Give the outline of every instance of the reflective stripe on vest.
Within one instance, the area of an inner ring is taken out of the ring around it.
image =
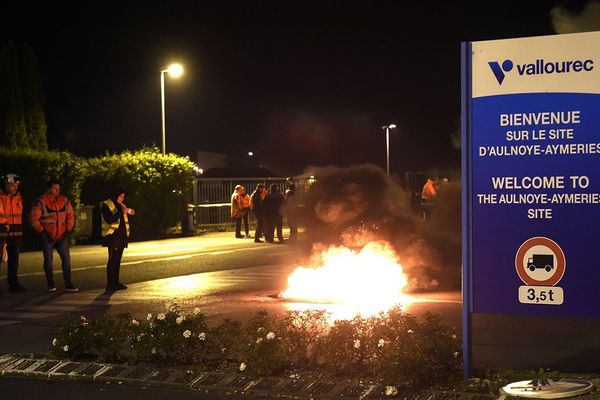
[[[111,224],[107,223],[102,217],[102,237],[104,237],[114,233],[118,228],[120,223],[120,219]],[[101,205],[106,204],[113,215],[117,214],[118,211],[114,203],[111,199],[109,199],[102,202]],[[128,214],[124,212],[123,214],[126,230],[126,234],[129,238],[130,230],[128,219]],[[123,204],[122,207],[126,207]]]

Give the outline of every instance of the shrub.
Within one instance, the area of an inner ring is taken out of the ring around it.
[[[153,147],[134,151],[128,151],[118,154],[108,154],[102,157],[91,158],[87,162],[88,167],[85,182],[82,188],[82,202],[95,205],[113,195],[115,188],[119,187],[126,190],[126,198],[125,203],[130,207],[136,209],[137,215],[132,218],[132,238],[151,238],[160,237],[166,229],[175,225],[181,221],[193,182],[192,172],[194,165],[188,158],[172,154],[162,155],[157,148]]]
[[[15,150],[9,150],[5,148],[0,148],[0,176],[10,172],[18,174],[22,178],[21,191],[23,199],[23,206],[24,248],[31,248],[35,242],[33,231],[28,222],[28,215],[36,198],[46,192],[46,183],[52,178],[59,178],[61,185],[61,193],[69,198],[74,208],[79,205],[81,185],[85,177],[86,165],[85,160],[67,152],[49,151]]]
[[[423,386],[459,378],[461,372],[460,341],[452,330],[442,325],[438,317],[428,315],[421,321],[397,308],[375,317],[365,318],[358,316],[348,321],[336,321],[332,326],[327,323],[327,314],[321,311],[289,312],[282,318],[275,317],[260,309],[246,324],[228,320],[215,327],[207,327],[203,313],[196,309],[191,313],[183,312],[178,305],[168,304],[165,312],[147,315],[145,319],[135,320],[129,315],[103,316],[91,322],[84,316],[69,318],[54,339],[51,354],[59,358],[82,359],[93,357],[103,361],[151,362],[159,364],[181,364],[226,370],[236,370],[255,375],[281,374],[289,370],[297,371],[312,368],[334,376],[351,378],[362,377],[376,380],[385,385]]]

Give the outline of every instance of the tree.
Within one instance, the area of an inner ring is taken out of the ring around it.
[[[0,98],[2,99],[0,105],[0,126],[3,130],[0,132],[2,145],[12,149],[21,147],[25,148],[29,147],[29,142],[26,128],[22,95],[20,84],[20,78],[17,48],[13,42],[8,42],[3,45],[0,51]]]
[[[0,43],[0,146],[12,149],[23,149],[46,150],[47,146],[45,118],[40,74],[34,54],[30,47],[25,44],[18,46],[13,42]]]
[[[22,89],[25,114],[25,122],[31,148],[37,150],[47,150],[47,136],[46,138],[47,126],[45,120],[42,87],[42,82],[36,58],[30,46],[24,44],[20,46],[21,85]]]

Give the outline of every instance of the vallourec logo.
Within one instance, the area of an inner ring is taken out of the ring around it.
[[[516,71],[520,76],[527,75],[529,76],[534,75],[554,74],[588,72],[594,70],[594,61],[590,59],[586,60],[553,61],[547,62],[542,59],[537,59],[534,63],[516,64]],[[507,59],[501,63],[494,61],[488,62],[489,65],[497,81],[501,85],[506,77],[506,73],[511,72],[515,66],[512,60]]]

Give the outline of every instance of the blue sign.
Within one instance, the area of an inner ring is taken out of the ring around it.
[[[518,314],[578,317],[599,317],[600,309],[597,294],[600,289],[600,32],[467,43],[463,47],[463,264],[465,313]]]

